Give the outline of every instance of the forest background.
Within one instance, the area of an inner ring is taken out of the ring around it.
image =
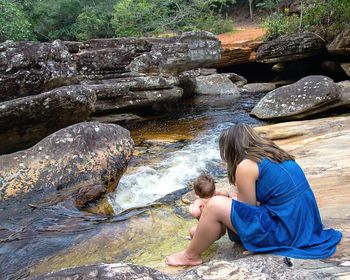
[[[205,30],[217,34],[234,30],[233,20],[238,11],[244,11],[243,16],[249,17],[252,21],[257,14],[267,31],[266,39],[272,39],[284,34],[307,30],[318,34],[326,40],[330,40],[335,35],[350,25],[350,0],[301,0],[297,1],[287,0],[0,0],[0,42],[7,40],[14,40],[51,41],[58,39],[72,41],[82,41],[94,38],[102,38],[140,36],[166,36],[166,34],[177,34],[187,31]],[[289,8],[290,3],[294,3],[293,10]]]

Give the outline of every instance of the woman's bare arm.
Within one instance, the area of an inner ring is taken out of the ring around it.
[[[238,190],[237,195],[237,199],[242,202],[255,206],[257,205],[256,194],[256,181],[259,175],[258,164],[253,161],[248,159],[244,159],[243,161],[238,164],[236,171],[235,178],[235,182]]]

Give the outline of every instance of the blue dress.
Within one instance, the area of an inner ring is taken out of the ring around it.
[[[234,200],[232,201],[231,216],[231,221],[246,249],[253,252],[270,253],[296,258],[309,259],[317,259],[326,258],[332,255],[336,251],[336,246],[340,241],[342,236],[341,232],[331,229],[324,229],[321,220],[317,204],[313,193],[302,170],[295,161],[291,160],[278,163],[265,158],[259,162],[259,176],[256,182],[256,193],[257,201],[261,202],[260,206],[253,206]]]

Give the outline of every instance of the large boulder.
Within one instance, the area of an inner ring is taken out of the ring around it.
[[[143,75],[104,80],[96,80],[83,82],[85,86],[96,93],[97,99],[95,108],[98,115],[124,110],[131,110],[137,108],[143,108],[147,107],[151,108],[162,105],[169,105],[181,99],[183,90],[177,86],[179,82],[177,77],[171,76],[167,77],[157,76],[149,76]]]
[[[10,100],[16,98],[32,95],[58,87],[77,83],[74,67],[73,68],[71,55],[66,46],[61,41],[57,40],[52,43],[24,42],[5,41],[4,43],[0,43],[0,101]]]
[[[115,189],[130,159],[133,149],[133,143],[128,130],[116,125],[91,122],[84,122],[62,129],[47,137],[31,148],[11,154],[0,156],[0,202],[5,202],[15,198],[18,200],[25,197],[27,203],[39,204],[46,202],[48,197],[60,190],[65,190],[60,199],[69,196],[87,186],[103,185],[105,192],[110,192]]]
[[[325,43],[320,37],[313,33],[298,33],[300,34],[289,35],[285,35],[278,38],[274,40],[269,41],[258,48],[256,56],[256,61],[264,63],[275,63],[296,60],[317,55],[326,51]]]
[[[181,87],[184,88],[186,96],[203,95],[215,95],[237,97],[240,95],[240,90],[236,84],[232,80],[243,82],[242,80],[239,80],[238,75],[223,74],[219,74],[212,71],[203,69],[204,70],[187,71],[183,72],[179,77]]]
[[[261,93],[266,93],[271,91],[275,89],[276,87],[276,85],[272,83],[251,83],[244,85],[242,88],[243,92],[250,94]]]
[[[62,128],[78,122],[84,121],[88,119],[93,111],[96,98],[94,91],[84,86],[78,85],[72,85],[59,88],[33,96],[28,96],[0,103],[0,125],[2,132],[0,136],[0,154],[12,152],[29,147],[50,134]]]
[[[123,73],[128,72],[125,68],[133,59],[146,52],[151,51],[152,45],[146,38],[115,38],[113,39],[96,39],[90,40],[80,45],[78,53],[74,54],[74,58],[76,62],[78,72],[85,78],[95,78],[106,79],[121,75]]]
[[[154,74],[179,74],[179,73],[187,70],[209,66],[220,59],[220,43],[214,35],[205,31],[201,31],[199,32],[184,32],[181,36],[163,40],[157,39],[150,42],[153,42],[152,50],[137,57],[131,62],[127,69],[132,72]]]
[[[270,92],[255,106],[251,112],[251,114],[261,119],[291,119],[293,118],[298,119],[328,110],[329,109],[338,106],[343,105],[340,99],[339,89],[332,79],[324,76],[308,76],[293,84],[278,88]]]
[[[77,65],[78,70],[84,78],[104,79],[118,77],[127,72],[148,74],[153,75],[163,75],[176,74],[186,70],[203,67],[220,59],[220,43],[214,35],[208,32],[203,31],[201,32],[186,32],[179,36],[168,38],[130,38],[102,39],[90,40],[83,44],[79,45],[79,52],[74,55]]]

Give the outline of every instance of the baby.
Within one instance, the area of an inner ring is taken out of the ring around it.
[[[213,178],[208,175],[204,174],[200,174],[195,180],[194,183],[194,189],[195,193],[199,196],[199,199],[196,199],[189,207],[189,211],[191,215],[195,218],[199,219],[206,204],[210,199],[212,197],[215,195],[221,195],[231,197],[230,195],[225,193],[216,191],[215,183],[214,182]],[[196,226],[192,226],[189,231],[190,237],[191,239],[193,237],[196,229]]]
[[[194,190],[196,194],[196,195],[200,197],[200,199],[196,199],[189,207],[189,211],[191,215],[195,218],[199,219],[200,216],[205,205],[208,201],[215,193],[215,184],[212,178],[209,176],[205,174],[201,174],[195,179],[194,184]]]

